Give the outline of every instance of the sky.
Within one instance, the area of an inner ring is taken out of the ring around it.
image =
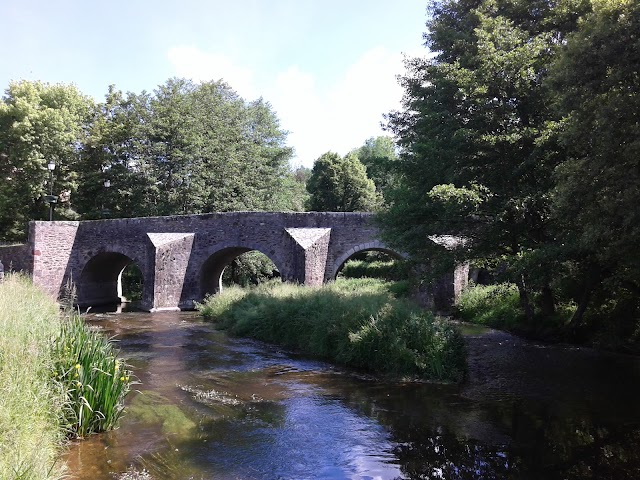
[[[426,0],[128,0],[95,1],[87,0],[1,0],[0,85],[3,92],[12,80],[38,80],[49,83],[73,83],[84,93],[102,102],[110,84],[126,92],[152,91],[171,77],[184,77],[197,81],[224,80],[247,101],[262,97],[271,104],[284,130],[289,132],[288,143],[297,153],[291,165],[312,167],[314,160],[329,150],[343,155],[360,146],[369,138],[385,134],[382,129],[383,114],[399,108],[402,91],[396,77],[404,72],[403,57],[428,54],[422,38],[426,20]]]

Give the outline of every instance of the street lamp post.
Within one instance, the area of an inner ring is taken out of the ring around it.
[[[49,221],[53,221],[53,209],[54,205],[57,201],[57,197],[53,195],[53,172],[55,169],[55,163],[53,160],[49,160],[47,166],[49,173],[49,195],[44,196],[45,203],[49,204]]]
[[[103,218],[109,218],[111,213],[111,211],[107,208],[104,207],[104,205],[103,203],[102,210],[102,214]],[[110,181],[109,179],[105,179],[103,183],[103,184],[106,190],[110,188]]]

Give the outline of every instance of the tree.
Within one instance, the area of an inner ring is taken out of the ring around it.
[[[222,81],[197,84],[187,80],[174,78],[161,85],[151,94],[124,94],[111,88],[92,126],[90,138],[83,151],[83,214],[95,219],[107,207],[113,216],[140,216],[206,213],[215,211],[287,209],[289,178],[288,160],[293,152],[286,144],[286,133],[280,129],[278,121],[269,104],[261,99],[247,103]],[[104,179],[109,179],[111,187],[102,187]]]
[[[144,93],[139,96],[129,92],[126,96],[111,85],[104,102],[98,105],[88,131],[88,136],[81,150],[78,166],[78,191],[75,206],[84,219],[94,219],[106,216],[122,217],[141,216],[149,214],[151,210],[147,203],[150,190],[154,187],[151,177],[148,173],[148,165],[144,164],[139,156],[140,146],[144,141],[141,130],[144,121],[148,116],[148,95]],[[109,182],[109,187],[104,186],[105,181]]]
[[[66,218],[76,218],[72,207],[77,187],[77,166],[80,148],[83,143],[94,106],[92,100],[82,94],[73,86],[60,84],[52,85],[40,82],[21,81],[10,84],[0,105],[0,192],[0,235],[3,240],[25,240],[28,220],[46,219],[47,209],[42,199],[52,187],[54,193],[59,199],[57,215]],[[49,173],[47,167],[49,161],[55,162],[54,185],[49,185]]]
[[[278,211],[304,211],[309,199],[309,194],[306,188],[307,181],[311,174],[311,169],[299,166],[294,170],[286,173],[283,177],[279,194],[274,196],[272,201],[269,205],[269,210]]]
[[[310,194],[309,209],[313,211],[372,211],[377,207],[378,201],[373,181],[367,177],[364,165],[360,162],[355,154],[350,154],[343,158],[332,152],[327,152],[315,161],[310,177],[307,183],[307,189]]]
[[[550,193],[553,187],[553,171],[562,159],[557,145],[547,135],[548,123],[553,117],[548,101],[546,78],[549,64],[568,32],[575,28],[577,16],[589,6],[585,0],[566,0],[561,2],[505,0],[447,0],[431,4],[426,43],[436,57],[407,60],[408,73],[400,80],[405,89],[403,111],[389,113],[387,126],[397,137],[401,153],[399,161],[400,184],[389,197],[390,208],[380,217],[387,241],[423,262],[437,258],[449,263],[455,260],[477,260],[489,265],[499,263],[518,286],[522,305],[529,319],[533,319],[532,291],[537,290],[546,296],[545,306],[553,309],[549,273],[552,269],[543,249],[552,238],[550,227]],[[425,239],[443,234],[454,235],[465,239],[450,251]]]
[[[597,307],[605,305],[618,309],[616,317],[638,315],[640,294],[640,209],[640,69],[640,3],[633,1],[621,0],[615,1],[593,0],[594,10],[581,21],[579,30],[569,37],[552,70],[553,85],[558,93],[558,108],[561,118],[558,124],[560,140],[566,149],[567,157],[556,173],[557,186],[554,192],[554,217],[558,223],[556,232],[565,266],[572,275],[578,307],[573,319],[574,325],[579,326],[590,301]]]
[[[367,176],[374,182],[376,189],[384,197],[394,184],[396,180],[395,175],[395,162],[397,158],[396,148],[392,138],[387,136],[381,136],[374,138],[369,138],[364,145],[357,149],[353,152],[366,168]]]

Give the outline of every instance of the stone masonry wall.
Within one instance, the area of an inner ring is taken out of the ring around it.
[[[221,268],[211,269],[209,260],[217,257],[226,258],[221,252],[257,250],[268,256],[280,271],[283,278],[314,286],[332,278],[339,263],[356,251],[372,248],[380,249],[385,247],[377,238],[377,230],[371,221],[371,214],[323,212],[301,213],[234,212],[195,215],[72,222],[31,222],[30,243],[33,249],[33,267],[34,281],[42,285],[54,296],[58,295],[67,278],[71,278],[80,285],[85,277],[97,283],[114,281],[108,278],[100,279],[100,271],[88,271],[102,262],[90,262],[94,257],[112,252],[124,255],[139,266],[144,278],[143,305],[148,310],[192,307],[194,301],[201,301],[203,293],[203,277],[214,271],[221,275]]]
[[[39,285],[52,296],[58,298],[65,283],[65,273],[68,268],[69,259],[75,244],[75,239],[80,222],[52,222],[36,221],[30,223],[29,232],[30,243],[33,249],[33,266],[32,273],[34,283]]]
[[[12,271],[17,272],[23,271],[21,272],[31,273],[33,266],[33,258],[30,246],[29,244],[21,244],[23,245],[0,246],[0,261],[3,265],[5,274]]]

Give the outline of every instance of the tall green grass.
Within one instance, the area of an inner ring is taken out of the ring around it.
[[[543,316],[537,304],[538,299],[534,296],[534,322],[528,322],[520,303],[519,293],[516,285],[509,283],[489,285],[469,285],[462,293],[456,304],[458,315],[462,320],[537,338],[558,338],[563,335],[562,330],[575,310],[575,305],[568,303],[563,303],[556,305],[556,312],[550,316]]]
[[[0,479],[52,479],[61,477],[62,467],[56,463],[61,443],[65,435],[60,426],[64,404],[64,395],[52,381],[53,361],[51,353],[51,341],[59,332],[59,320],[57,307],[46,295],[32,285],[27,278],[17,275],[8,275],[0,286]]]
[[[409,275],[409,267],[407,263],[398,259],[373,257],[373,259],[366,258],[364,259],[352,259],[346,262],[339,275],[346,278],[378,278],[388,280],[405,280]]]
[[[394,298],[388,282],[367,278],[352,280],[341,280],[317,289],[282,283],[267,283],[251,289],[229,288],[221,294],[209,297],[199,309],[203,316],[216,322],[219,327],[234,335],[250,337],[282,345],[288,348],[344,365],[395,376],[410,376],[436,380],[459,381],[465,372],[465,353],[461,335],[454,326],[423,311],[407,300]]]
[[[463,291],[456,305],[459,315],[463,320],[496,328],[512,330],[522,325],[526,318],[520,306],[519,295],[516,285],[508,283],[489,285],[471,285]]]
[[[87,327],[79,316],[68,312],[63,316],[54,302],[24,276],[8,275],[0,286],[0,480],[32,479],[37,480],[62,478],[64,467],[56,462],[63,442],[67,437],[80,436],[112,428],[122,411],[123,401],[132,380],[131,373],[116,357],[116,351],[106,338]]]
[[[83,437],[92,433],[101,432],[114,428],[124,409],[124,399],[130,389],[132,374],[123,362],[117,358],[117,352],[110,341],[98,332],[91,330],[77,314],[72,314],[63,320],[59,334],[53,343],[54,370],[53,374],[55,381],[61,385],[66,397],[64,412],[64,426],[69,436]]]

